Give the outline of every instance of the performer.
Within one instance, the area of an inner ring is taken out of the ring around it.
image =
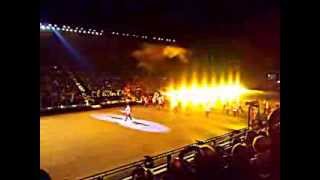
[[[159,109],[163,108],[164,104],[164,97],[162,95],[158,97],[158,99]]]
[[[132,122],[131,111],[131,109],[129,105],[128,103],[124,111],[125,115],[125,119],[123,120],[127,121],[128,117]]]
[[[144,96],[143,98],[144,104],[147,108],[149,104],[149,100],[148,96]]]
[[[212,108],[211,108],[210,104],[207,104],[206,106],[205,113],[207,118],[209,118],[209,116],[211,112]]]

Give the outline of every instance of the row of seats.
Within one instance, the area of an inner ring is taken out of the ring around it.
[[[169,180],[177,179],[196,180],[208,179],[231,180],[245,179],[248,180],[270,180],[279,179],[279,156],[280,108],[271,115],[269,122],[270,124],[267,131],[261,130],[253,130],[249,131],[244,139],[237,139],[232,141],[232,148],[227,150],[213,144],[192,146],[188,147],[180,152],[179,156],[167,162],[168,171],[156,179]],[[149,168],[140,166],[132,172],[132,179],[137,180],[150,180],[155,179]],[[195,156],[192,162],[187,161],[184,157],[193,152]]]

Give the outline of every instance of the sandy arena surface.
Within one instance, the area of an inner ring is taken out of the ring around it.
[[[98,120],[92,115],[121,115],[120,108],[101,109],[92,111],[78,112],[40,117],[40,166],[48,172],[54,180],[77,179],[87,176],[138,160],[143,159],[143,155],[154,155],[180,147],[195,142],[195,140],[199,140],[221,135],[236,129],[246,128],[247,122],[245,118],[237,118],[225,115],[215,111],[210,118],[206,118],[203,112],[182,112],[176,113],[166,110],[159,110],[153,107],[134,106],[132,109],[134,118],[147,122],[156,123],[166,128],[170,131],[156,132],[148,132],[138,128],[132,128],[133,124],[127,126],[119,119],[115,122]],[[135,124],[138,127],[143,125]]]

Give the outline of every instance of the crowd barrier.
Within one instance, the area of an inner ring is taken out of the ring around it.
[[[112,180],[128,180],[132,179],[132,173],[140,167],[145,169],[154,176],[158,176],[164,174],[168,169],[168,163],[172,159],[178,157],[182,158],[189,162],[193,161],[197,152],[193,151],[192,147],[199,146],[207,145],[214,146],[217,150],[221,150],[221,152],[227,152],[231,151],[232,146],[237,142],[244,142],[248,131],[248,129],[240,129],[229,133],[202,141],[198,141],[195,143],[172,150],[152,157],[148,156],[141,160],[128,164],[109,170],[86,177],[79,179],[82,180],[101,180],[105,179]]]
[[[111,100],[109,101],[104,101],[98,104],[85,104],[69,105],[65,105],[50,107],[40,108],[40,115],[49,115],[59,113],[71,112],[87,110],[92,110],[107,107],[116,107],[126,105],[124,104],[128,103],[131,105],[135,105],[143,103],[140,101],[135,101],[117,100]]]

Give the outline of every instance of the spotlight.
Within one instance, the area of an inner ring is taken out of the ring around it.
[[[102,29],[101,32],[104,32]]]
[[[153,40],[156,40],[156,37],[153,37]]]
[[[122,32],[122,36],[125,36],[124,32],[123,34]]]
[[[50,27],[53,25],[51,24],[47,25]]]
[[[43,30],[45,30],[47,28],[43,25],[42,24],[40,28]]]
[[[70,29],[70,32],[73,32],[73,29]]]
[[[148,36],[145,36],[146,39],[148,39]]]
[[[86,31],[83,31],[84,34],[86,34]]]
[[[55,27],[52,27],[52,30],[55,30]]]
[[[112,32],[112,34],[115,34],[115,32]]]
[[[83,27],[79,28],[82,30],[83,30]]]
[[[82,33],[81,29],[79,32],[80,33]]]
[[[62,31],[65,31],[65,28],[62,28]]]
[[[173,38],[172,42],[176,42],[175,38],[174,40]]]
[[[73,31],[76,33],[77,33],[77,30]]]
[[[65,24],[64,26],[63,24],[63,28],[66,28]]]
[[[103,33],[100,33],[100,37],[102,34]]]
[[[96,35],[98,35],[98,32],[96,32]]]
[[[55,24],[54,27],[57,27],[57,24]]]
[[[66,29],[67,33],[69,30],[70,29]]]
[[[158,40],[161,40],[161,38],[158,38]]]

